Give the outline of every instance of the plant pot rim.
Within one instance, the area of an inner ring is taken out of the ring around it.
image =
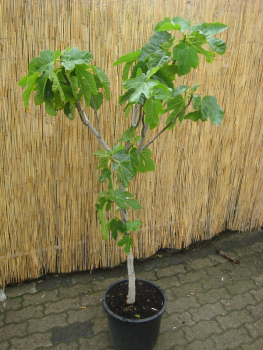
[[[141,319],[130,319],[120,316],[119,316],[110,310],[106,303],[106,296],[113,287],[121,283],[128,282],[128,279],[125,279],[117,281],[111,284],[106,290],[103,295],[102,300],[103,307],[107,314],[119,320],[120,321],[135,324],[143,323],[151,321],[161,316],[164,312],[167,306],[167,297],[164,291],[159,286],[152,282],[142,279],[137,279],[136,277],[136,281],[140,281],[149,284],[153,285],[157,289],[160,291],[163,296],[163,300],[164,300],[162,308],[154,315],[147,318]]]

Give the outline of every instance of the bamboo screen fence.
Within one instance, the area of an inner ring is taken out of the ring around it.
[[[29,61],[45,49],[63,49],[74,46],[93,52],[95,59],[94,63],[105,70],[111,81],[111,101],[103,104],[99,114],[107,143],[112,146],[114,139],[119,138],[128,124],[118,103],[118,96],[121,91],[122,68],[112,67],[112,63],[121,55],[141,47],[153,33],[154,24],[165,17],[181,16],[194,23],[219,21],[228,24],[228,29],[219,36],[228,42],[225,56],[217,56],[212,66],[202,60],[198,70],[191,73],[187,81],[181,78],[178,83],[201,84],[200,93],[215,95],[225,111],[225,119],[219,128],[209,123],[199,123],[184,122],[152,146],[157,163],[156,172],[139,176],[132,189],[143,207],[138,216],[143,222],[143,229],[135,236],[134,253],[136,257],[148,257],[161,247],[180,248],[200,239],[208,239],[226,229],[235,230],[246,230],[261,226],[263,220],[262,109],[262,44],[263,2],[259,0],[135,0],[0,0],[1,31],[0,36],[1,71],[0,108],[0,140],[1,162],[0,185],[0,285],[36,277],[45,272],[68,272],[116,265],[125,259],[123,252],[111,240],[106,244],[101,239],[101,234],[94,208],[97,193],[103,189],[98,184],[99,172],[94,169],[97,163],[93,152],[100,146],[76,115],[74,121],[70,121],[60,113],[57,117],[49,117],[40,106],[35,107],[31,98],[29,108],[25,110],[22,99],[22,90],[16,83],[26,74]]]

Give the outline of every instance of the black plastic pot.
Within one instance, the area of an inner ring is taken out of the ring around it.
[[[163,306],[161,310],[155,315],[145,319],[132,320],[121,317],[113,313],[108,307],[106,303],[106,296],[112,288],[113,288],[117,285],[128,281],[126,280],[122,280],[114,283],[108,287],[104,294],[102,299],[103,307],[107,314],[111,340],[116,350],[151,350],[155,345],[157,341],[161,320],[162,315],[166,309],[167,303],[167,298],[164,292],[160,287],[155,284],[145,280],[137,279],[137,281],[141,281],[145,283],[153,286],[160,291],[163,297]]]

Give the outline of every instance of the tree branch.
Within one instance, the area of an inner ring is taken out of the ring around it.
[[[137,120],[138,110],[138,105],[137,103],[134,107],[134,112],[132,120],[132,126],[136,127]]]
[[[152,140],[145,145],[142,149],[143,151],[146,148],[152,143],[170,126],[174,123],[177,119],[186,109],[190,104],[192,100],[192,97],[191,97],[187,105],[175,116],[173,120],[162,129]]]
[[[141,137],[137,151],[137,154],[140,154],[144,148],[143,147],[143,143],[145,139],[147,130],[148,129],[148,125],[144,120],[144,113],[143,111],[142,122],[143,126],[141,132]]]
[[[135,126],[135,130],[139,125],[142,117],[142,105],[140,105],[140,111],[138,120]]]
[[[80,118],[84,125],[88,126],[91,131],[98,140],[102,145],[105,150],[107,151],[111,150],[110,149],[104,140],[93,126],[90,122],[83,109],[80,101],[77,101],[76,104],[76,106],[78,110],[80,117]]]
[[[101,130],[100,128],[98,116],[96,107],[95,106],[95,105],[92,95],[90,95],[93,106],[95,113],[97,124],[99,136],[101,136]]]

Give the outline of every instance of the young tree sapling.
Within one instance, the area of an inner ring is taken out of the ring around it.
[[[155,165],[151,157],[152,153],[149,147],[162,133],[173,129],[177,121],[181,123],[185,120],[206,122],[209,118],[214,125],[220,125],[224,114],[215,97],[209,95],[202,97],[196,92],[200,84],[192,86],[182,85],[178,87],[174,85],[176,77],[186,75],[198,67],[200,55],[204,56],[208,63],[212,63],[216,53],[223,55],[226,50],[226,42],[213,36],[225,30],[227,26],[221,23],[204,23],[192,26],[180,16],[158,22],[150,39],[142,48],[120,57],[112,66],[124,65],[122,77],[124,93],[119,97],[119,104],[124,107],[126,117],[130,116],[132,109],[131,125],[115,143],[111,148],[105,141],[101,130],[98,112],[105,98],[110,100],[110,83],[108,77],[101,68],[91,64],[93,57],[92,52],[80,51],[77,47],[54,51],[49,50],[41,51],[40,56],[33,59],[29,65],[28,75],[19,81],[19,85],[26,88],[22,98],[27,109],[31,92],[35,91],[34,101],[37,106],[45,103],[46,113],[55,117],[58,110],[63,110],[65,115],[73,121],[75,107],[81,120],[91,131],[101,144],[103,148],[93,153],[98,157],[99,164],[96,169],[102,170],[98,182],[103,183],[107,180],[107,190],[103,190],[98,196],[96,207],[104,241],[108,240],[109,230],[113,239],[117,241],[119,246],[123,246],[127,257],[128,275],[129,279],[127,304],[135,303],[135,279],[132,246],[132,233],[140,229],[142,224],[139,220],[128,221],[128,207],[136,211],[143,208],[127,189],[138,172],[154,171]],[[96,122],[92,124],[82,106],[83,99],[86,106],[93,108]],[[162,123],[166,123],[155,136],[146,140],[146,135]],[[106,222],[105,211],[110,211],[113,205],[115,210],[115,216]],[[193,110],[186,112],[191,105]],[[173,36],[170,32],[178,36]]]

